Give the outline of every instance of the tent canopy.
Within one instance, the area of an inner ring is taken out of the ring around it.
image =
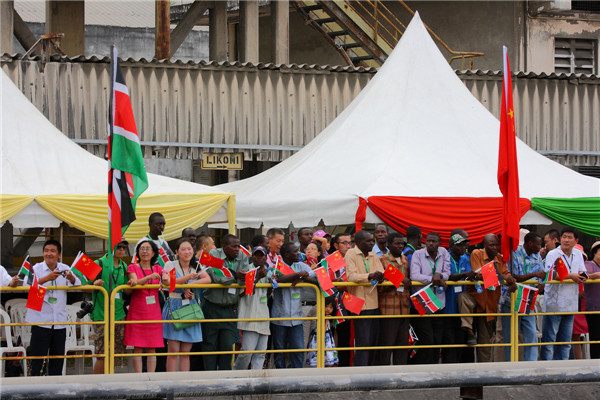
[[[417,13],[394,50],[376,75],[355,99],[331,124],[303,149],[278,165],[254,177],[219,186],[237,193],[237,227],[280,226],[315,226],[322,218],[326,225],[350,224],[356,221],[375,222],[382,220],[401,232],[414,223],[425,231],[438,230],[446,240],[452,228],[466,228],[474,239],[490,232],[498,232],[502,212],[497,177],[499,134],[499,121],[474,98],[445,60],[426,30]],[[523,214],[530,209],[530,199],[537,197],[575,198],[600,196],[600,180],[581,175],[537,153],[518,139],[517,146]],[[553,176],[556,184],[540,178],[541,170],[547,176]],[[430,207],[436,207],[435,218],[422,219],[433,211]],[[480,226],[480,232],[471,232],[475,226]]]
[[[23,95],[3,70],[1,76],[1,108],[2,112],[0,216],[1,224],[8,220],[17,228],[57,226],[60,220],[87,233],[102,238],[108,238],[107,186],[108,170],[106,161],[87,152],[64,135]],[[148,233],[148,217],[153,212],[162,212],[167,222],[163,237],[170,239],[179,237],[183,228],[200,226],[207,222],[228,222],[233,230],[235,215],[235,197],[229,191],[148,173],[149,188],[138,200],[136,213],[137,219],[129,228],[125,236],[134,241]]]

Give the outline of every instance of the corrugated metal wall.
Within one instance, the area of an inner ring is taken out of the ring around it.
[[[374,75],[374,71],[365,69],[297,66],[284,66],[217,63],[186,64],[176,63],[156,63],[128,60],[122,67],[129,88],[137,124],[144,146],[145,156],[199,159],[203,151],[236,151],[241,147],[248,159],[278,161],[289,156],[293,150],[303,146],[325,128],[352,100]],[[550,152],[587,152],[579,155],[550,155],[562,164],[600,166],[600,79],[596,77],[519,74],[513,81],[518,135],[535,150]],[[58,128],[72,138],[84,141],[83,146],[97,155],[104,156],[106,149],[104,145],[89,142],[106,140],[107,107],[110,84],[107,60],[85,59],[53,61],[46,64],[43,75],[39,73],[40,61],[18,60],[4,55],[1,66],[25,94]],[[498,116],[501,93],[501,74],[479,71],[465,71],[457,73],[469,89],[494,115]]]

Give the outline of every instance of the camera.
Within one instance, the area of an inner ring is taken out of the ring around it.
[[[81,308],[76,314],[79,319],[83,319],[86,315],[90,313],[94,310],[94,304],[86,301],[81,302]]]

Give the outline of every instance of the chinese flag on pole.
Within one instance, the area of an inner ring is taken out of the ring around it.
[[[199,262],[203,265],[219,269],[222,269],[224,264],[224,260],[210,255],[209,253],[203,252],[202,253]]]
[[[516,137],[511,76],[509,61],[506,46],[503,46],[503,56],[504,74],[501,104],[499,149],[497,178],[499,187],[503,197],[502,234],[501,250],[504,261],[508,262],[512,251],[516,250],[519,240],[519,230],[520,212],[519,201],[520,197],[519,188],[518,167],[516,145]]]
[[[102,270],[101,266],[95,263],[86,255],[81,251],[76,258],[73,263],[72,268],[79,272],[89,280],[94,280]]]
[[[346,310],[358,315],[360,313],[365,302],[366,301],[362,299],[347,292],[344,292],[342,299],[342,302]]]
[[[568,276],[569,272],[565,263],[562,258],[563,257],[559,257],[555,263],[556,267],[556,271],[559,279],[562,282]]]
[[[342,268],[346,267],[346,264],[344,259],[339,251],[337,251],[325,258],[326,265],[328,269],[334,271],[334,272],[339,270]]]
[[[389,281],[397,288],[401,285],[405,277],[404,274],[390,263],[386,268],[384,272],[384,277]]]
[[[247,272],[245,276],[245,292],[246,296],[252,296],[254,291],[255,282],[256,274],[258,267]]]
[[[487,289],[494,287],[494,288],[500,286],[500,283],[497,275],[495,266],[493,261],[481,267],[481,273],[483,278],[484,286]]]
[[[39,286],[37,276],[34,275],[34,280],[29,290],[28,296],[27,298],[26,307],[35,311],[41,311],[43,305],[46,289],[44,286]]]

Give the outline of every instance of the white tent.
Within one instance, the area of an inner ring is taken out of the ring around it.
[[[501,198],[497,182],[497,169],[499,134],[499,121],[474,98],[445,60],[416,14],[396,47],[377,74],[347,108],[322,132],[304,148],[288,159],[257,176],[219,186],[237,194],[237,227],[287,227],[291,222],[295,226],[315,226],[322,218],[326,225],[354,224],[360,198],[368,199],[374,196],[395,196],[409,198]],[[535,197],[600,197],[600,180],[581,175],[540,155],[521,141],[517,140],[521,198],[528,199]],[[381,219],[368,208],[365,222],[377,222]],[[556,180],[557,184],[540,179],[540,171]]]
[[[8,220],[17,228],[38,227],[57,227],[61,220],[93,236],[106,238],[108,233],[107,220],[107,162],[87,152],[64,135],[23,95],[3,70],[1,76],[1,141],[0,224]],[[235,212],[235,198],[229,191],[148,173],[149,186],[139,199],[137,205],[137,219],[130,227],[126,234],[127,239],[137,239],[148,232],[147,218],[151,212],[160,212],[165,216],[167,223],[164,235],[167,239],[179,237],[182,229],[186,227],[198,227],[209,221],[234,224]]]

